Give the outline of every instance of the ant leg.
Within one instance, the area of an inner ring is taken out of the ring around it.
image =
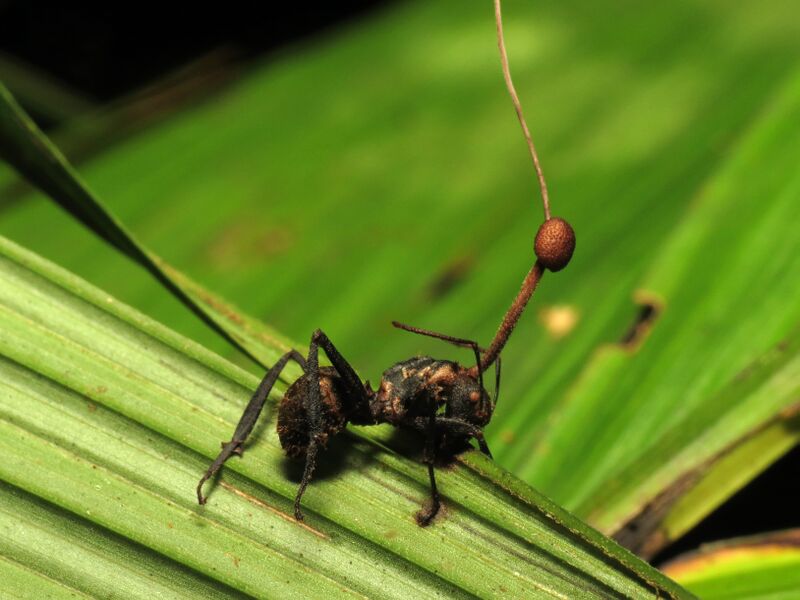
[[[303,521],[304,517],[301,510],[301,499],[312,477],[316,464],[318,445],[316,437],[309,442],[306,454],[306,459],[303,476],[294,501],[294,515],[296,520]]]
[[[359,378],[352,367],[343,357],[324,332],[317,328],[312,337],[312,344],[317,344],[322,348],[336,370],[343,379],[345,390],[353,399],[366,402],[368,399],[364,385]]]
[[[436,417],[436,426],[440,429],[444,429],[450,433],[461,436],[465,435],[476,439],[481,452],[490,458],[493,458],[485,439],[484,433],[480,428],[461,419],[449,417]],[[424,417],[416,418],[413,424],[414,428],[421,431],[426,431],[428,427],[427,421]]]
[[[429,509],[424,508],[419,511],[417,515],[417,521],[420,526],[427,526],[439,511],[441,504],[434,471],[436,440],[436,405],[434,401],[430,401],[430,410],[429,417],[427,421],[427,428],[426,443],[424,455],[424,460],[427,464],[431,491],[431,505]]]
[[[346,393],[356,399],[362,399],[367,402],[367,396],[363,385],[353,369],[341,355],[324,332],[318,329],[312,334],[306,366],[306,371],[308,379],[308,388],[305,407],[309,422],[309,439],[303,476],[295,498],[294,509],[296,519],[302,521],[303,517],[300,506],[302,497],[313,475],[315,469],[318,450],[324,431],[324,425],[322,415],[322,401],[320,393],[320,380],[318,355],[320,345],[337,371],[342,378]]]
[[[481,452],[492,459],[492,455],[486,442],[483,431],[478,427],[460,419],[448,417],[437,417],[436,422],[437,426],[440,426],[452,433],[459,435],[467,435],[476,439],[480,448]]]
[[[312,335],[306,364],[307,390],[305,400],[305,409],[309,424],[309,442],[307,447],[305,465],[301,482],[295,497],[294,506],[294,516],[299,522],[304,519],[301,509],[301,499],[312,477],[315,470],[319,438],[323,428],[322,417],[322,402],[320,392],[320,378],[319,373],[317,331]]]
[[[290,359],[296,361],[301,367],[305,368],[305,360],[297,351],[291,350],[281,357],[266,374],[251,398],[238,423],[232,438],[229,442],[223,442],[221,451],[217,457],[200,480],[196,489],[199,504],[204,505],[208,499],[202,493],[203,484],[214,475],[233,454],[242,455],[242,446],[250,434],[262,410],[266,400],[279,375]]]

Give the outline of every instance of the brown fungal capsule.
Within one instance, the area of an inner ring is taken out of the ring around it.
[[[568,222],[560,218],[551,218],[543,223],[540,227],[535,238],[534,248],[538,261],[547,269],[554,272],[561,270],[569,263],[575,248],[575,234]]]

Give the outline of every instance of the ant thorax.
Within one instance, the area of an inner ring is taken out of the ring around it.
[[[385,422],[395,425],[407,425],[414,426],[417,419],[427,419],[431,412],[431,404],[446,418],[454,418],[479,427],[486,425],[490,420],[493,408],[489,395],[469,369],[463,367],[456,362],[423,356],[413,358],[397,363],[384,372],[378,390],[370,401],[370,409],[376,423]]]

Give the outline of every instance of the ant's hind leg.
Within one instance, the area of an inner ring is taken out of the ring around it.
[[[367,399],[365,388],[351,366],[341,355],[324,332],[318,329],[312,334],[306,366],[308,385],[305,401],[305,406],[309,427],[309,439],[303,476],[295,498],[294,509],[296,520],[303,520],[301,508],[301,499],[315,471],[318,450],[324,431],[323,411],[320,391],[319,348],[321,347],[342,379],[344,390],[352,399],[366,403]]]
[[[196,490],[199,504],[205,504],[207,499],[202,493],[203,484],[214,475],[233,454],[242,455],[242,446],[250,434],[262,410],[266,400],[279,375],[289,360],[295,360],[301,367],[305,368],[305,360],[297,351],[291,350],[281,357],[266,374],[253,395],[240,419],[233,436],[229,442],[223,442],[221,451],[217,457],[200,480]]]
[[[366,391],[364,386],[352,367],[340,353],[323,331],[317,329],[312,336],[312,346],[315,350],[319,347],[321,347],[330,360],[333,366],[342,378],[345,391],[352,399],[358,402],[367,402],[368,400]]]

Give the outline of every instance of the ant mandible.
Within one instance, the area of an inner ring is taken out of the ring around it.
[[[197,484],[197,497],[200,504],[206,504],[201,488],[233,454],[242,456],[244,444],[252,431],[273,386],[289,360],[297,362],[305,373],[287,389],[278,409],[277,430],[282,447],[290,458],[305,458],[304,472],[294,501],[294,516],[302,521],[301,500],[316,467],[318,450],[326,447],[328,439],[344,430],[347,424],[374,425],[384,423],[419,431],[425,435],[423,462],[427,465],[432,503],[417,513],[417,523],[426,527],[436,515],[441,505],[434,468],[437,457],[461,447],[474,438],[483,454],[492,457],[482,431],[490,420],[498,398],[500,382],[500,354],[545,270],[559,271],[567,265],[574,251],[575,237],[572,227],[563,219],[551,218],[546,186],[535,150],[510,75],[503,39],[499,0],[494,1],[499,46],[504,76],[527,141],[540,184],[546,219],[537,232],[534,244],[536,259],[488,348],[482,350],[476,342],[393,322],[395,327],[471,349],[475,356],[475,366],[465,367],[453,361],[420,356],[397,363],[384,372],[377,391],[362,381],[323,331],[318,329],[312,334],[307,358],[295,350],[288,351],[267,372],[244,411],[231,440],[222,444],[222,450]],[[495,364],[495,399],[491,398],[484,386],[483,373]],[[325,352],[332,366],[319,367],[319,348]]]

